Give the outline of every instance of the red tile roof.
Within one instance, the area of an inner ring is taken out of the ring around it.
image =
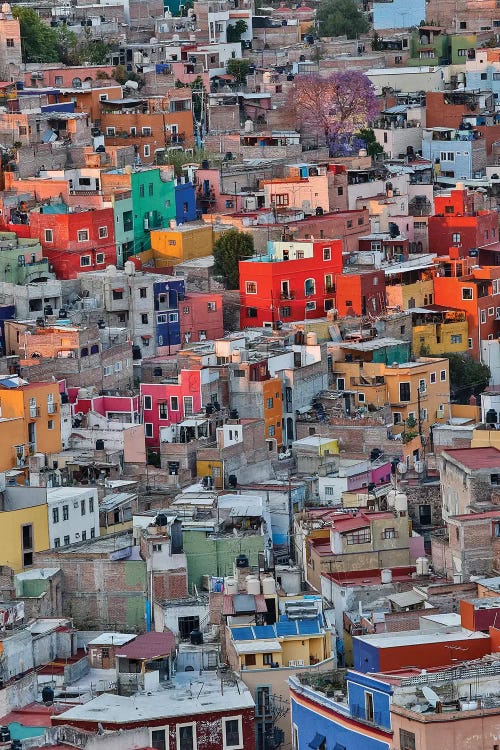
[[[471,469],[492,468],[496,468],[500,469],[500,450],[493,447],[479,447],[481,448],[451,449],[446,449],[444,452],[452,458],[466,467]]]
[[[67,709],[67,706],[58,708],[54,705],[50,706],[35,703],[31,703],[22,708],[13,711],[0,718],[0,725],[4,726],[10,723],[18,723],[24,726],[41,727],[52,727],[51,717],[55,714],[61,713]]]
[[[146,659],[151,659],[170,654],[175,645],[175,637],[171,630],[166,630],[163,632],[150,632],[139,636],[129,643],[117,650],[116,656],[139,660]]]

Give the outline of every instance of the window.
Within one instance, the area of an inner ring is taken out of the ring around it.
[[[66,546],[70,544],[70,537],[69,535],[65,535],[64,538],[64,545]]]
[[[343,187],[339,187],[338,186],[337,191],[338,196],[342,196],[344,192],[343,189]]]
[[[242,740],[241,717],[222,718],[223,726],[223,748],[243,748]]]
[[[144,157],[149,157],[150,155],[150,147],[149,145],[145,145],[143,148]]]
[[[78,242],[85,242],[89,240],[89,232],[86,228],[82,230],[78,230],[77,236]]]
[[[85,530],[82,531],[82,537],[81,535],[82,541],[85,541],[87,538],[87,531]]]
[[[62,509],[63,513],[63,521],[67,521],[69,518],[69,505],[63,505]]]
[[[371,534],[369,528],[367,528],[345,534],[345,538],[347,545],[365,544],[371,542]]]
[[[453,334],[455,335],[451,335],[451,343],[454,344],[461,344],[462,342],[462,335],[460,334]]]
[[[345,379],[340,377],[338,377],[336,383],[337,390],[341,391],[345,390]]]
[[[106,135],[110,136],[114,136],[115,134],[115,127],[111,127],[110,126],[106,127]]]
[[[271,397],[267,399],[266,404],[266,408],[268,409],[272,409],[273,407],[273,398]]]
[[[140,193],[140,197],[144,197],[145,195],[145,187],[144,185],[140,185],[139,192]]]
[[[56,549],[60,547],[60,538],[55,538],[54,541],[54,548],[56,548]]]
[[[148,186],[148,192],[149,196],[153,196],[154,194],[154,187],[153,183],[150,183]]]
[[[177,396],[174,396],[170,397],[170,409],[173,411],[178,411],[179,409],[178,397]]]
[[[315,295],[315,281],[313,278],[309,278],[305,280],[304,285],[304,289],[305,295],[306,297]]]
[[[440,381],[442,382],[446,381],[447,377],[447,375],[446,370],[441,370],[440,373]]]
[[[110,376],[112,372],[112,370],[111,366],[104,366],[103,370],[103,374],[106,378],[106,376]]]
[[[91,539],[95,538],[95,528],[92,528],[90,531],[90,537]]]
[[[395,529],[396,528],[385,528],[383,534],[383,538],[386,539],[394,539],[397,537],[397,533]]]
[[[183,398],[184,416],[189,416],[193,414],[193,397],[191,396],[186,396]]]
[[[399,734],[400,750],[415,750],[415,734],[406,730],[400,729]]]
[[[149,127],[142,127],[142,135],[145,136],[150,136],[151,134],[151,128]]]
[[[94,498],[92,497],[90,498],[89,499],[89,513],[93,513],[94,511]]]
[[[247,281],[245,287],[247,295],[248,294],[257,294],[257,286],[256,282],[252,281]]]
[[[47,426],[48,430],[53,430],[54,428],[54,422],[51,418],[49,421],[48,419]]]
[[[480,320],[481,324],[487,323],[486,322],[486,310],[481,310],[480,313]]]
[[[83,267],[87,267],[91,266],[91,258],[89,255],[85,255],[80,257],[80,266]]]
[[[421,525],[430,525],[432,521],[431,514],[431,504],[424,504],[419,506],[419,520]]]
[[[425,393],[426,391],[426,383],[425,379],[420,379],[418,388],[420,393]]]
[[[199,628],[199,616],[182,616],[178,618],[178,627],[180,638],[183,640],[188,640],[192,631]]]
[[[273,662],[273,654],[271,653],[263,653],[263,664],[267,665],[271,665]]]
[[[480,74],[480,79],[483,80],[487,80],[487,73],[484,72]]]
[[[246,316],[249,318],[257,318],[258,313],[257,312],[257,308],[251,307],[247,307],[246,310]]]
[[[472,338],[468,338],[468,349],[472,349],[473,347],[473,342]]]
[[[500,485],[500,474],[496,473],[492,474],[491,473],[490,478],[491,484],[498,485]]]
[[[52,509],[52,520],[54,524],[58,523],[59,521],[59,509],[56,507]]]
[[[402,414],[399,412],[394,412],[393,415],[393,419],[394,425],[401,424],[402,422]]]
[[[139,295],[141,299],[147,298],[147,288],[143,287],[142,286],[139,290]]]
[[[123,362],[119,361],[114,364],[114,371],[116,372],[120,372],[122,369],[122,363]]]
[[[158,409],[159,419],[168,419],[168,408],[166,403],[164,402],[165,403],[161,403],[158,405]]]
[[[86,515],[86,503],[85,499],[82,499],[80,505],[81,514],[82,516]]]
[[[268,437],[274,437],[275,435],[275,429],[274,425],[270,425],[268,428]]]
[[[145,423],[145,437],[148,438],[152,438],[153,436],[153,424],[151,423]]]
[[[176,729],[177,741],[176,750],[196,750],[197,746],[196,737],[196,724],[192,723],[193,724],[177,724]]]
[[[157,750],[166,750],[166,740],[165,729],[158,729],[156,730],[151,730],[151,746]]]
[[[448,161],[453,162],[455,159],[455,153],[453,152],[440,152],[440,161]]]
[[[141,313],[141,322],[143,325],[147,325],[148,323],[148,315],[147,313],[143,313],[142,315]]]
[[[15,44],[14,38],[7,38],[6,41],[6,46],[9,48],[14,48]]]
[[[54,242],[53,241],[53,230],[51,229],[45,229],[44,232],[45,238],[45,242],[50,243]]]
[[[332,496],[335,494],[335,488],[331,486],[326,486],[325,489],[325,495]]]
[[[97,265],[106,263],[105,262],[105,257],[104,253],[97,253],[96,256],[96,263]]]
[[[361,392],[358,392],[358,402],[362,403],[365,402],[365,394]]]
[[[256,715],[261,717],[264,716],[268,716],[270,713],[270,706],[271,688],[268,686],[258,686],[255,691]]]
[[[113,289],[112,292],[112,297],[114,301],[118,301],[123,299],[123,289]]]
[[[373,722],[374,718],[374,707],[373,694],[369,692],[365,692],[365,719],[368,721]]]
[[[207,304],[207,308],[209,312],[215,311],[217,310],[217,306],[215,301],[209,301]]]
[[[143,397],[143,406],[144,410],[151,410],[152,408],[152,397],[147,395]]]
[[[326,261],[331,260],[331,248],[329,247],[325,247],[327,248],[323,248],[323,260]]]
[[[281,318],[290,317],[291,315],[291,307],[287,306],[285,306],[279,308],[279,313]]]
[[[168,313],[168,322],[171,323],[177,323],[178,321],[178,312]]]
[[[401,382],[399,385],[399,398],[400,402],[408,402],[411,400],[411,396],[410,383],[408,382]]]
[[[430,375],[430,382],[431,384],[435,384],[436,382],[436,372],[431,372]]]

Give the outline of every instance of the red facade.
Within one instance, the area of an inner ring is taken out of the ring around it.
[[[335,306],[334,293],[335,276],[342,272],[342,240],[305,241],[277,242],[270,243],[268,255],[245,261],[239,262],[241,307],[240,321],[242,327],[259,327],[265,324],[317,318],[322,317]]]
[[[167,383],[141,383],[140,390],[142,400],[143,418],[145,429],[145,442],[148,447],[160,445],[160,429],[179,422],[185,418],[200,411],[202,407],[201,382],[201,370],[181,370],[177,382]]]
[[[31,237],[39,239],[45,256],[54,267],[54,271],[59,279],[75,279],[79,273],[87,271],[104,270],[109,264],[116,264],[116,251],[114,227],[114,216],[112,207],[68,213],[44,213],[34,210],[30,215],[30,223]]]
[[[437,195],[434,199],[435,207],[435,215],[428,218],[429,251],[441,256],[449,255],[450,248],[457,248],[459,257],[467,257],[470,251],[498,241],[498,213],[493,211],[474,211],[473,198],[464,189],[454,189],[447,195],[441,196]]]
[[[384,312],[386,307],[385,298],[385,272],[373,270],[362,273],[350,273],[337,275],[335,279],[335,305],[339,317],[369,315],[378,315]]]
[[[179,305],[180,335],[182,344],[219,338],[224,335],[222,295],[210,293],[189,293]]]

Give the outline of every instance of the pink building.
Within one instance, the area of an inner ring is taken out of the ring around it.
[[[68,67],[61,65],[56,65],[53,67],[44,67],[35,72],[31,71],[24,73],[24,82],[26,86],[32,87],[34,84],[40,87],[84,87],[92,81],[97,80],[98,73],[105,74],[112,80],[113,66],[97,65]]]
[[[88,398],[82,398],[78,396],[79,388],[68,388],[68,394],[73,416],[79,413],[87,414],[90,410],[112,420],[133,424],[139,422],[140,418],[140,401],[139,396],[130,397],[118,396],[96,396]]]
[[[202,390],[202,383],[209,381],[209,370],[181,370],[177,378],[167,383],[141,383],[140,386],[146,447],[158,446],[160,442],[160,429],[179,422],[201,410],[203,405]]]
[[[189,293],[179,305],[180,333],[181,342],[190,343],[220,338],[224,335],[223,314],[223,302],[221,294],[205,293]]]

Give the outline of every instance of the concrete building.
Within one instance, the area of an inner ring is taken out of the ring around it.
[[[48,508],[50,547],[56,548],[98,537],[100,533],[99,524],[99,510],[97,492],[97,488],[73,487],[53,487],[45,489]]]

